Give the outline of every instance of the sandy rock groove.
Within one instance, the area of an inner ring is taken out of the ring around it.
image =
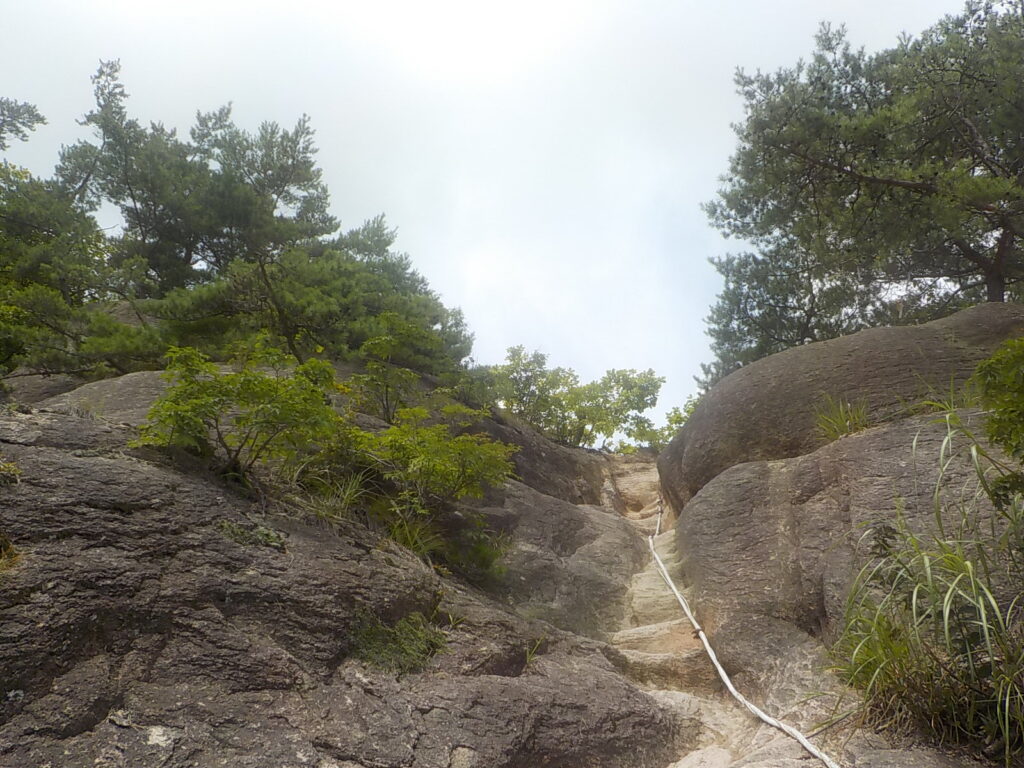
[[[608,458],[555,446],[522,427],[493,422],[490,431],[522,447],[516,459],[519,478],[477,505],[511,540],[507,578],[485,591],[445,576],[355,523],[333,531],[259,508],[206,475],[151,451],[126,447],[161,384],[157,374],[141,373],[57,393],[36,381],[36,405],[0,409],[0,454],[21,468],[20,482],[0,487],[0,529],[21,555],[0,578],[0,768],[534,768],[637,768],[666,765],[697,740],[700,726],[693,713],[645,692],[624,670],[632,662],[602,639],[626,620],[629,578],[647,562],[644,540],[618,512],[656,485],[651,461],[644,463],[646,487],[616,487]],[[354,629],[370,613],[390,624],[414,612],[442,617],[447,646],[422,671],[401,676],[372,667],[353,653]],[[274,530],[284,543],[275,546],[246,536],[260,526]]]

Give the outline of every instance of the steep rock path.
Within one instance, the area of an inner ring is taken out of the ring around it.
[[[760,724],[726,694],[699,640],[664,581],[652,556],[644,568],[633,576],[627,596],[627,612],[623,627],[611,635],[610,642],[621,652],[623,672],[656,699],[686,718],[699,720],[702,726],[697,744],[666,768],[727,768],[748,752]],[[610,475],[620,512],[645,538],[656,532],[660,498],[657,469],[653,463],[636,461],[615,464]],[[655,548],[670,573],[679,571],[679,559],[674,530],[664,519],[661,533],[655,537]]]

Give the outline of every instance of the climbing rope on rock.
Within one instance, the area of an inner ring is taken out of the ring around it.
[[[721,665],[704,631],[696,619],[687,602],[677,588],[656,550],[655,539],[660,533],[664,506],[663,500],[659,499],[657,522],[655,532],[648,537],[648,544],[663,579],[676,597],[686,616],[703,645],[708,656],[722,681],[731,695],[749,711],[766,724],[780,730],[797,741],[809,753],[829,768],[841,768],[841,766],[814,746],[802,733],[791,726],[772,717],[752,703],[736,690],[729,676]]]

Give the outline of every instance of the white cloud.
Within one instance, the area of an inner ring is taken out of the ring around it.
[[[482,0],[262,1],[186,0],[162,4],[123,0],[0,0],[11,33],[0,51],[5,96],[34,101],[51,121],[28,144],[13,148],[10,157],[46,174],[56,160],[56,147],[81,133],[73,121],[90,107],[89,77],[100,58],[120,58],[135,114],[187,129],[194,113],[234,101],[236,120],[252,128],[265,118],[289,124],[304,112],[311,114],[335,211],[347,228],[383,211],[400,232],[399,243],[450,304],[461,305],[477,337],[477,359],[495,362],[509,345],[522,343],[591,378],[611,367],[653,368],[668,378],[661,411],[684,400],[707,353],[702,321],[720,285],[706,259],[728,248],[707,224],[698,204],[712,198],[735,140],[728,125],[743,115],[731,81],[735,67],[774,69],[808,55],[819,20],[847,22],[852,42],[874,48],[892,45],[901,30],[917,32],[960,6],[959,0],[782,0],[778,2],[684,3],[674,0],[527,0],[502,4]]]

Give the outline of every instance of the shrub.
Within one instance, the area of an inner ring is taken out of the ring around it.
[[[21,470],[15,462],[4,460],[0,455],[0,486],[13,485],[20,482]]]
[[[354,633],[352,651],[356,657],[376,667],[400,674],[418,671],[424,667],[434,655],[443,649],[446,643],[446,635],[419,612],[414,612],[390,625],[373,615],[363,615]]]
[[[402,409],[397,413],[396,423],[376,436],[374,455],[387,479],[391,481],[404,493],[413,494],[425,507],[436,510],[466,496],[481,497],[486,487],[502,485],[512,472],[511,456],[517,448],[490,440],[486,435],[469,433],[453,434],[453,429],[463,429],[481,417],[480,413],[461,406],[447,406],[442,411],[448,422],[433,423],[427,410],[423,408]]]
[[[228,538],[244,546],[264,546],[284,551],[285,547],[284,540],[280,534],[273,530],[261,525],[257,525],[250,529],[239,524],[225,519],[218,522],[218,529]]]
[[[927,535],[912,532],[899,509],[894,523],[874,530],[873,559],[861,571],[848,598],[842,632],[833,650],[841,677],[865,691],[865,705],[877,723],[896,726],[918,725],[944,741],[981,743],[990,754],[1000,753],[1008,766],[1024,747],[1024,628],[1018,590],[1024,576],[1024,501],[1019,494],[992,516],[977,505],[991,484],[987,475],[993,467],[978,444],[970,440],[968,451],[978,473],[979,494],[965,501],[961,493],[954,502],[944,499],[941,476],[935,492],[935,534]],[[959,433],[952,418],[940,462],[943,473],[955,457],[950,451]],[[949,517],[956,527],[950,531]]]
[[[843,399],[837,399],[826,393],[815,409],[815,417],[817,430],[820,436],[828,441],[833,441],[847,435],[853,434],[867,428],[870,424],[866,404],[863,400],[852,403]]]
[[[18,561],[20,554],[10,539],[5,535],[0,532],[0,572],[5,571],[12,567]]]
[[[214,461],[219,472],[247,483],[255,464],[271,459],[294,460],[317,442],[327,439],[340,419],[330,406],[326,394],[335,386],[333,370],[326,362],[314,359],[297,366],[294,358],[259,341],[254,348],[236,359],[237,370],[224,374],[205,356],[193,348],[172,348],[166,355],[167,365],[165,377],[172,385],[153,405],[136,444],[181,447]]]
[[[1003,343],[992,356],[978,366],[974,380],[978,384],[981,405],[989,411],[986,427],[989,438],[1016,459],[1024,461],[1024,338],[1016,338]]]
[[[398,410],[408,405],[416,392],[421,376],[411,370],[385,362],[370,359],[366,364],[366,373],[353,375],[348,380],[354,392],[359,408],[365,412],[378,417],[389,424],[394,424]]]
[[[547,356],[536,351],[528,355],[522,346],[508,348],[505,363],[476,374],[476,381],[492,387],[491,399],[516,416],[525,420],[554,440],[576,447],[591,446],[602,436],[606,443],[618,432],[633,440],[645,440],[654,425],[642,414],[656,404],[663,378],[656,376],[653,370],[609,369],[601,379],[583,384],[573,369],[547,367]]]
[[[505,548],[502,540],[486,529],[479,517],[469,512],[453,514],[453,503],[467,496],[481,497],[486,487],[503,484],[512,474],[511,454],[517,449],[467,431],[485,415],[460,405],[447,405],[434,417],[425,408],[401,409],[396,414],[396,423],[377,434],[365,432],[341,420],[328,443],[299,466],[294,480],[307,494],[300,504],[319,518],[335,523],[344,508],[346,514],[361,506],[367,522],[431,565],[444,564],[471,580],[485,580],[501,574],[498,561]],[[354,476],[359,478],[355,488],[351,487]]]

